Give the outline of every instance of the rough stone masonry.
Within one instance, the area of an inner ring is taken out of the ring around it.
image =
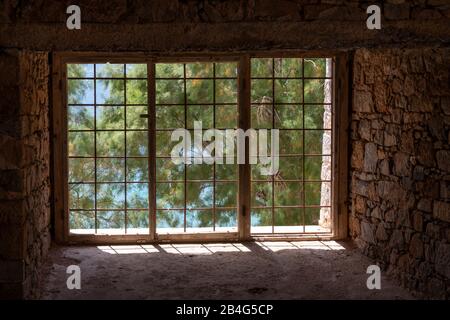
[[[354,96],[352,118],[351,199],[352,203],[350,225],[351,235],[366,254],[380,262],[387,271],[411,289],[439,298],[449,298],[450,260],[450,130],[450,49],[401,50],[357,50],[354,59]]]
[[[0,149],[0,298],[15,298],[19,297],[32,298],[37,296],[37,289],[39,269],[47,254],[50,243],[50,179],[49,102],[48,87],[49,67],[47,54],[26,51],[11,50],[0,53],[0,62],[2,73],[0,80]]]

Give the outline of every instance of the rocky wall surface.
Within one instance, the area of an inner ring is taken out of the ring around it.
[[[446,0],[396,0],[378,1],[356,0],[145,0],[80,0],[76,1],[66,0],[5,0],[0,3],[0,47],[42,50],[96,50],[169,52],[188,51],[230,51],[290,49],[296,50],[327,49],[345,49],[362,47],[437,45],[450,44],[450,3]],[[366,10],[371,3],[381,6],[382,30],[369,30],[366,26],[367,15]],[[81,30],[67,30],[66,25],[66,8],[73,4],[79,5],[81,12]]]
[[[352,129],[350,233],[367,255],[377,260],[389,274],[400,280],[403,285],[428,297],[450,298],[450,60],[450,49],[398,50],[362,50],[356,52],[354,60]]]
[[[11,50],[0,53],[0,64],[2,71],[0,82],[0,148],[0,298],[31,298],[36,296],[36,290],[39,278],[39,268],[45,257],[50,244],[50,165],[48,85],[49,75],[48,54]]]

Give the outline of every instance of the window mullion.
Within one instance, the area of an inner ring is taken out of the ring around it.
[[[148,112],[147,110],[148,118],[148,162],[149,184],[148,192],[149,212],[149,217],[150,239],[155,240],[157,236],[156,233],[156,128],[156,109],[155,105],[156,103],[155,64],[153,60],[152,60],[147,63],[147,68]]]
[[[240,240],[245,240],[250,238],[250,202],[251,196],[250,187],[251,169],[249,159],[249,147],[248,138],[245,141],[245,164],[239,164],[239,174],[238,217],[238,232]],[[251,127],[251,116],[250,89],[251,85],[250,80],[250,55],[243,55],[240,59],[239,63],[238,86],[238,93],[239,99],[238,104],[239,112],[239,127],[245,131]]]

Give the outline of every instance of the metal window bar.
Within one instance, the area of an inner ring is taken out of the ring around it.
[[[303,58],[301,59],[302,63],[301,65],[302,69],[302,79],[303,77],[302,84],[302,126],[304,129],[305,125],[305,110],[304,105],[305,99],[305,95],[304,88],[305,90],[304,75],[304,60]],[[304,179],[305,175],[305,134],[303,130],[302,139],[302,176]],[[301,203],[306,204],[305,184],[303,181],[301,191],[302,189],[301,199]],[[307,231],[306,230],[306,208],[303,208],[303,232]]]
[[[126,235],[127,233],[127,220],[128,222],[127,215],[128,204],[127,189],[127,150],[127,96],[127,84],[126,65],[123,65],[124,73],[124,157],[125,155],[124,164],[124,171],[125,169],[124,176],[125,180],[124,193],[125,208],[124,215],[125,213],[124,222],[124,230]]]
[[[185,162],[184,167],[184,206],[183,210],[184,214],[184,232],[186,232],[187,216],[187,181],[186,183],[187,177],[187,165]],[[183,64],[183,75],[184,97],[184,120],[185,130],[187,127],[187,96],[186,69],[186,64]],[[185,155],[187,155],[187,148],[185,145]]]
[[[95,225],[95,234],[97,234],[98,230],[98,225],[97,204],[97,135],[96,131],[97,127],[97,93],[97,88],[96,83],[97,85],[96,74],[96,64],[94,64],[94,172],[95,170],[94,177],[95,182],[94,189],[94,205],[95,213],[94,211],[95,221],[94,219]]]

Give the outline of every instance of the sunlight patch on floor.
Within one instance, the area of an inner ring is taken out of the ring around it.
[[[216,243],[212,244],[172,244],[150,245],[122,245],[98,246],[97,248],[103,252],[111,254],[117,254],[121,255],[128,254],[140,254],[163,253],[182,255],[208,255],[225,252],[249,252],[253,251],[248,246],[241,243]],[[255,242],[255,244],[264,250],[274,252],[285,250],[299,250],[303,249],[310,250],[343,250],[346,248],[334,241],[305,241],[285,242],[282,241],[278,242]]]
[[[297,241],[295,242],[257,242],[255,243],[264,250],[275,252],[283,250],[297,250],[301,249],[316,250],[344,250],[345,248],[337,242],[333,241]]]

